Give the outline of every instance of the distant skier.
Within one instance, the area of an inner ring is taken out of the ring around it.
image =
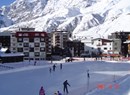
[[[60,65],[60,69],[62,69],[62,62]]]
[[[57,91],[58,95],[63,95],[58,91]]]
[[[55,71],[56,65],[54,63],[53,67],[53,71]]]
[[[64,93],[66,92],[68,95],[68,86],[70,86],[70,85],[67,80],[63,82],[64,89],[63,87]]]
[[[52,71],[51,66],[49,69],[50,74]]]
[[[39,92],[39,95],[45,95],[45,92],[42,85]]]
[[[87,76],[89,80],[90,77],[89,70],[87,70]]]

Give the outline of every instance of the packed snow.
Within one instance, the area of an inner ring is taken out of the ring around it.
[[[67,88],[69,89],[69,95],[117,95],[121,94],[122,95],[128,95],[130,87],[129,83],[130,79],[129,72],[130,65],[129,62],[125,62],[120,61],[120,62],[115,61],[111,62],[99,61],[86,61],[80,60],[80,63],[79,61],[73,62],[57,61],[50,62],[44,61],[37,61],[37,63],[34,67],[34,61],[27,61],[16,63],[9,63],[1,64],[0,67],[0,91],[1,95],[38,95],[41,86],[43,86],[45,90],[46,95],[52,95],[57,91],[61,91],[59,92],[63,93],[63,83],[65,80],[69,80],[68,81],[71,86]],[[108,85],[113,84],[116,83],[120,86],[119,87],[118,89],[111,88],[113,89],[106,88],[102,89],[97,89],[97,85],[101,84]],[[53,64],[56,64],[56,70],[50,73],[49,70],[50,66],[52,69]],[[87,73],[88,69],[90,74],[90,78],[88,80]],[[61,62],[63,64],[63,68],[61,70],[60,67]],[[3,66],[9,66],[7,67],[1,67]],[[12,68],[7,68],[9,67],[14,67]],[[2,69],[5,68],[7,69]]]

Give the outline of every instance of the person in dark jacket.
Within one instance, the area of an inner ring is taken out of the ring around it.
[[[62,69],[62,62],[60,65],[60,69]]]
[[[53,71],[55,71],[56,65],[54,63],[53,67]]]
[[[42,85],[39,92],[39,95],[45,95],[45,92]]]
[[[70,85],[67,80],[63,82],[64,89],[63,87],[64,93],[66,92],[68,95],[68,86],[70,86]]]

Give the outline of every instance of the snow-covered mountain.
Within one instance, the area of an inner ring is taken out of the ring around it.
[[[5,27],[7,27],[13,24],[13,22],[10,18],[9,20],[7,16],[6,18],[6,16],[2,14],[2,10],[0,10],[0,28]]]
[[[74,37],[81,37],[83,38],[84,36],[89,37],[106,37],[111,33],[117,31],[130,31],[130,26],[129,28],[130,22],[130,0],[16,0],[16,1],[11,4],[12,5],[6,6],[1,8],[2,12],[2,14],[13,20],[14,24],[14,25],[11,26],[3,29],[9,29],[15,27],[34,27],[37,29],[36,30],[49,32],[56,29],[63,30],[71,31],[72,32]]]

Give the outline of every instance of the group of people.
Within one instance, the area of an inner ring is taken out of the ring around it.
[[[55,63],[52,67],[52,69],[50,66],[49,71],[51,73],[53,69],[54,72],[56,68],[56,64]],[[62,69],[62,62],[60,65],[60,69]]]
[[[70,86],[70,85],[66,79],[63,83],[63,89],[64,93],[68,93],[66,94],[70,93],[68,91],[68,86]],[[42,85],[39,91],[39,95],[45,95],[45,89],[44,91],[43,87]],[[57,91],[53,94],[56,95],[61,95],[63,94],[59,91]]]

